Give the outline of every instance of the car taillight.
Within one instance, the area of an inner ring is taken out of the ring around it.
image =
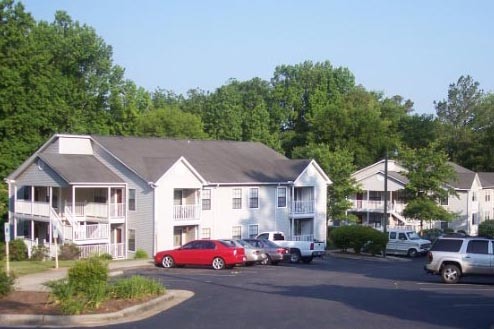
[[[314,250],[314,243],[311,243],[310,246],[310,250]]]
[[[431,252],[429,250],[427,257],[428,255],[428,260],[430,264],[433,260],[433,256]]]
[[[282,254],[282,255],[287,253],[287,250],[283,248],[278,248],[277,251],[277,253]]]

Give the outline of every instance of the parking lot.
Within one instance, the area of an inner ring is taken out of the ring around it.
[[[137,273],[160,280],[168,289],[185,289],[195,292],[195,296],[182,304],[140,323],[139,327],[148,328],[162,326],[165,322],[169,328],[351,328],[487,328],[494,322],[494,278],[488,277],[466,278],[458,285],[446,285],[441,283],[439,277],[426,274],[423,270],[425,259],[390,258],[386,260],[373,261],[332,257],[327,257],[309,264],[283,264],[276,266],[237,267],[231,270],[215,271],[208,268],[153,268],[126,273],[130,275]],[[135,328],[131,324],[118,328]]]

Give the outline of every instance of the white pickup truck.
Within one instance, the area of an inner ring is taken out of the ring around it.
[[[301,261],[304,263],[310,263],[314,257],[322,257],[325,253],[325,243],[317,241],[297,241],[285,240],[285,235],[281,232],[275,231],[270,232],[262,232],[255,238],[260,239],[264,239],[272,241],[281,247],[289,249],[290,258],[290,262],[297,263]]]

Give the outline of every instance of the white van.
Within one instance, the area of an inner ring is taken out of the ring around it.
[[[430,250],[431,246],[431,241],[423,239],[413,230],[402,230],[390,229],[388,233],[389,240],[386,247],[386,253],[389,254],[402,255],[406,255],[410,257],[415,257],[420,254],[426,254]]]

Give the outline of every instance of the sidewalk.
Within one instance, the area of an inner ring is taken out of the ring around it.
[[[166,310],[192,297],[194,293],[183,290],[167,290],[166,294],[143,304],[127,308],[117,312],[111,313],[94,314],[84,315],[72,315],[68,316],[58,315],[18,314],[0,314],[0,327],[9,327],[13,328],[26,327],[34,327],[38,328],[49,327],[99,326],[104,325],[111,325],[128,322],[138,321],[154,315]],[[16,279],[15,289],[21,291],[48,291],[47,287],[43,285],[46,282],[61,279],[67,276],[68,268],[59,268],[38,273],[21,276]],[[154,267],[153,261],[149,259],[143,260],[124,260],[111,262],[109,266],[109,274],[110,276],[123,274],[123,270],[139,267]]]
[[[20,276],[16,280],[15,289],[19,291],[48,291],[47,287],[43,285],[45,282],[57,280],[61,279],[67,276],[68,268],[64,267],[65,268],[53,269],[42,272]],[[141,267],[154,266],[152,260],[148,259],[141,260],[128,260],[114,261],[110,263],[109,268],[110,275],[116,275],[121,274],[123,270],[135,267]]]

